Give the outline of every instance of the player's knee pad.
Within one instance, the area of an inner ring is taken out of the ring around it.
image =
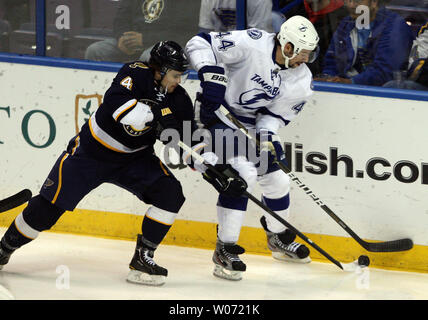
[[[255,166],[252,162],[248,161],[246,157],[240,156],[238,156],[228,161],[228,162],[239,174],[246,182],[248,186],[247,191],[251,191],[257,181],[257,170]]]
[[[40,232],[46,230],[48,230],[55,224],[65,211],[65,210],[58,207],[54,205],[39,194],[30,200],[27,206],[22,213],[22,217],[26,224],[32,228]]]
[[[275,171],[259,177],[259,184],[262,190],[264,196],[268,198],[275,199],[280,198],[285,196],[289,193],[290,189],[290,179],[288,175],[284,172],[280,170]]]
[[[161,209],[171,212],[178,213],[185,201],[185,198],[183,192],[182,187],[179,181],[173,177],[163,177],[159,179],[150,187],[148,192],[146,192],[148,202]]]

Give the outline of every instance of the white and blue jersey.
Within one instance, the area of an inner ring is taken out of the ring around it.
[[[186,46],[186,51],[192,66],[196,71],[207,65],[215,65],[224,67],[225,72],[229,79],[225,95],[225,107],[239,120],[250,129],[266,129],[275,133],[282,127],[288,124],[302,109],[307,100],[313,93],[311,87],[312,75],[305,63],[295,68],[284,69],[275,62],[276,47],[275,42],[275,34],[256,29],[249,29],[240,31],[201,33],[191,39]],[[216,111],[217,117],[230,127],[235,128],[220,112]],[[206,125],[210,118],[201,107],[201,121]]]

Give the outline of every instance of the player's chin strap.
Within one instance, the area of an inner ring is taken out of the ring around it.
[[[409,250],[413,248],[413,242],[411,239],[407,238],[389,241],[379,242],[374,243],[365,241],[363,240],[347,225],[318,197],[314,194],[310,188],[299,180],[284,163],[275,158],[274,163],[276,163],[281,170],[288,174],[291,180],[295,182],[300,188],[304,190],[307,195],[318,205],[337,223],[355,240],[364,248],[368,251],[375,252],[396,252]],[[250,135],[246,127],[229,112],[224,106],[220,106],[219,111],[222,114],[252,141],[256,143],[257,147],[260,147],[260,142],[257,138]]]
[[[289,61],[295,57],[296,55],[297,54],[293,54],[292,57],[289,57],[285,55],[284,50],[281,46],[281,51],[283,56],[285,60],[284,64],[285,68],[289,68]]]
[[[297,56],[297,53],[293,52],[292,56],[290,57],[287,56],[284,51],[285,45],[288,43],[286,42],[282,42],[284,43],[280,44],[281,50],[282,55],[285,60],[284,64],[285,68],[289,68],[289,61]]]

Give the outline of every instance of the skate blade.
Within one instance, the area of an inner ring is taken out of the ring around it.
[[[296,263],[306,264],[311,262],[311,258],[309,256],[303,259],[295,258],[290,257],[283,253],[277,252],[272,252],[272,254],[273,258],[282,261],[284,261]]]
[[[7,289],[1,285],[0,286],[0,300],[16,300],[12,293]]]
[[[213,271],[213,275],[220,278],[228,280],[237,281],[242,280],[242,271],[236,271],[228,270],[219,265],[215,265],[215,267]]]
[[[152,275],[136,270],[130,270],[128,274],[127,279],[128,282],[140,284],[152,286],[160,286],[164,284],[165,282],[165,278],[167,277],[160,275]]]

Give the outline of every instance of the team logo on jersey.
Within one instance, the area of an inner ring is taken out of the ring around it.
[[[54,185],[54,181],[50,180],[52,179],[47,178],[43,185],[44,190],[45,189],[53,185]]]
[[[83,124],[87,122],[93,113],[98,108],[102,101],[102,95],[96,93],[91,95],[85,95],[79,94],[75,96],[75,128],[76,134],[78,134]]]
[[[272,82],[267,81],[262,78],[263,77],[255,73],[251,78],[251,80],[258,84],[267,94],[274,96],[278,95],[279,91],[279,88],[281,84],[281,77],[276,73],[277,74],[272,73],[272,69],[271,72],[271,80]]]
[[[245,92],[240,95],[237,104],[244,106],[246,106],[259,103],[260,102],[264,102],[264,104],[271,101],[275,96],[269,96],[264,90],[260,89],[252,89],[250,90]]]
[[[256,40],[261,38],[262,36],[262,32],[256,29],[249,29],[248,31],[247,29],[247,33],[252,39]]]
[[[145,20],[146,23],[151,23],[158,19],[159,19],[164,7],[164,1],[162,0],[145,0],[143,4],[142,5],[142,10]]]
[[[280,69],[278,68],[276,69],[271,69],[271,79],[272,81],[276,78],[278,77],[278,73]]]

